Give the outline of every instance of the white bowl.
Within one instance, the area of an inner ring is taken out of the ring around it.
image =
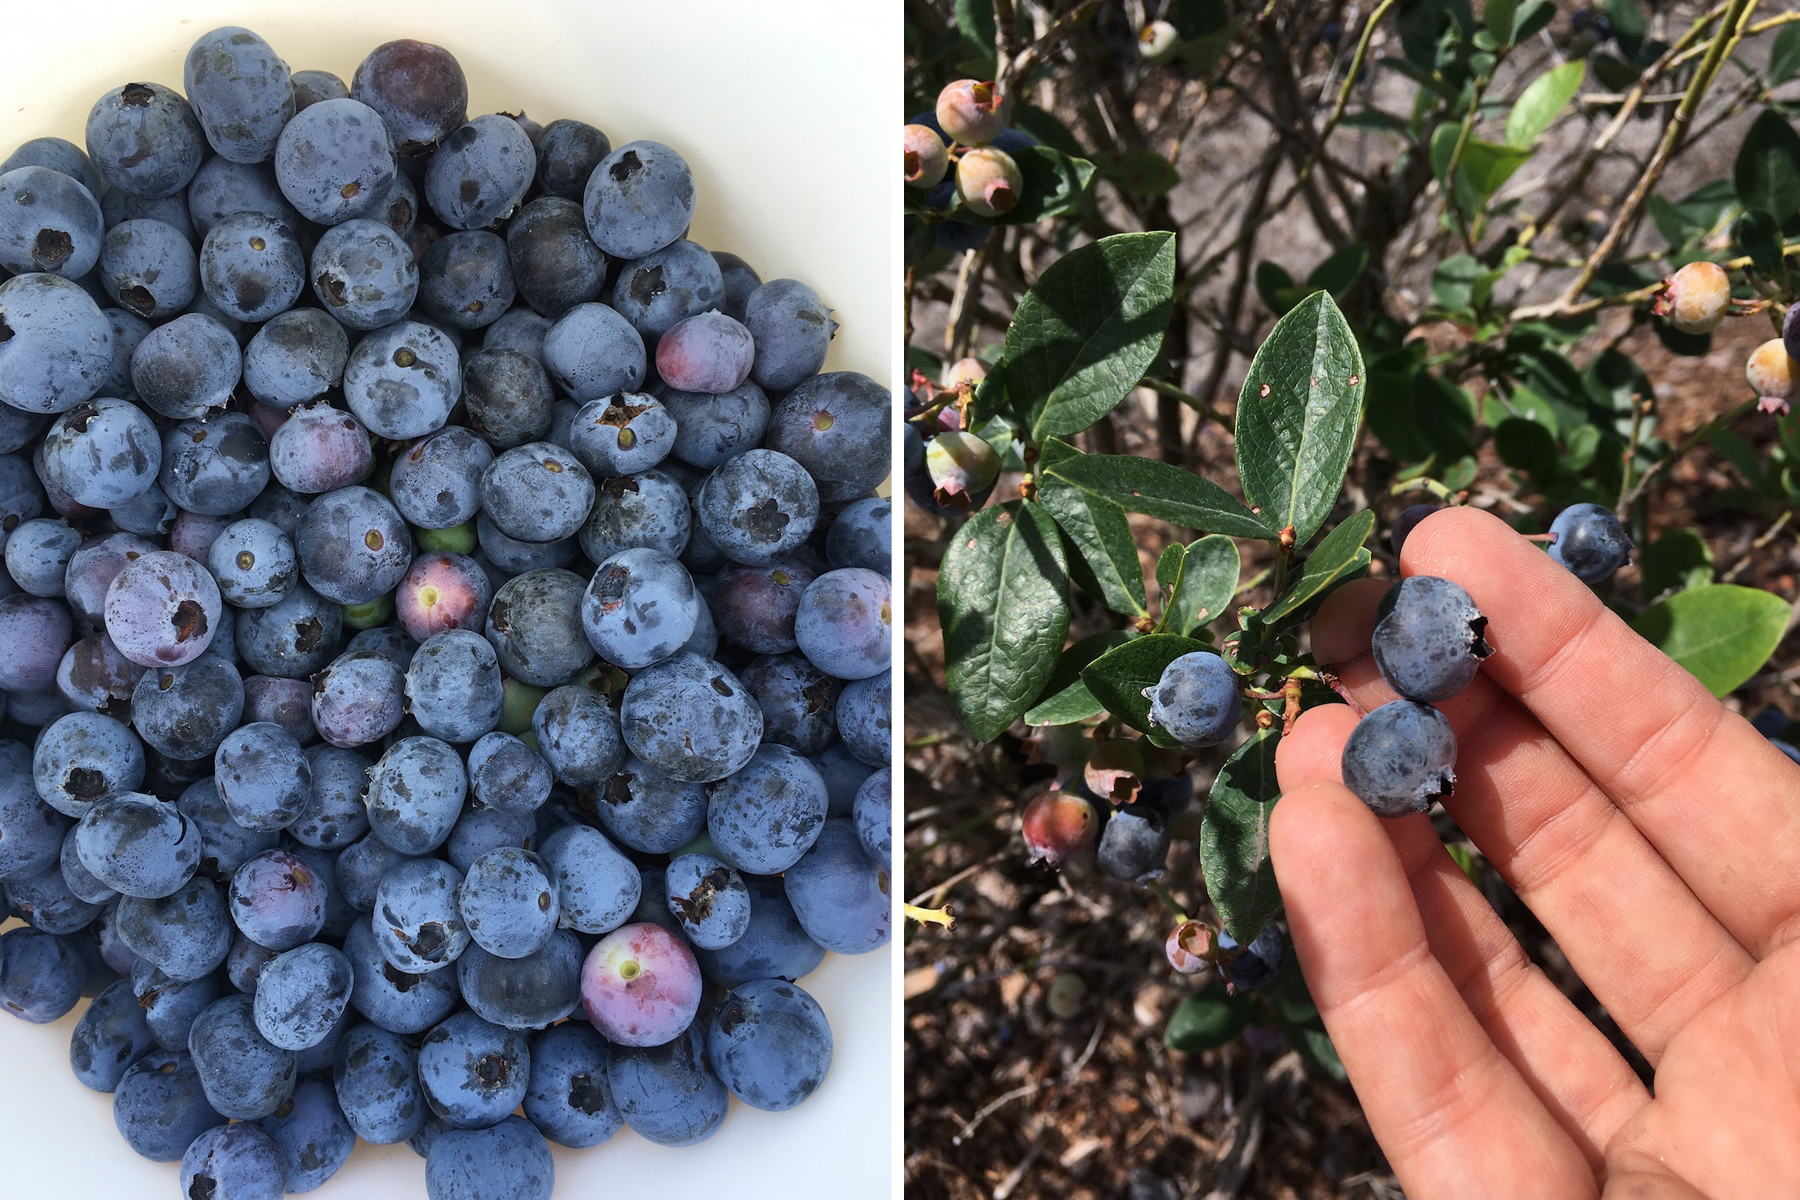
[[[758,3],[478,2],[471,0],[197,1],[179,6],[100,0],[5,5],[7,68],[0,76],[0,158],[29,138],[54,134],[81,145],[89,106],[106,90],[135,79],[181,88],[184,55],[197,36],[222,25],[245,25],[267,38],[293,69],[327,69],[347,80],[372,47],[403,36],[440,43],[456,54],[470,80],[470,113],[523,110],[542,124],[561,116],[588,120],[617,143],[648,138],[676,146],[694,169],[699,199],[691,236],[706,247],[740,254],[767,279],[786,276],[807,281],[835,311],[841,326],[825,367],[897,382],[897,199],[890,144],[899,121],[900,5],[803,0]],[[802,982],[831,1020],[835,1043],[832,1068],[814,1097],[790,1113],[763,1113],[734,1100],[722,1128],[698,1147],[661,1148],[626,1130],[591,1151],[554,1148],[559,1199],[605,1195],[864,1198],[889,1195],[895,1175],[893,946],[862,957],[831,956]],[[43,1028],[0,1016],[0,1159],[5,1197],[155,1200],[179,1195],[176,1165],[147,1162],[128,1149],[113,1125],[110,1096],[80,1086],[68,1066],[69,1038],[85,1000],[69,1016]],[[316,1196],[424,1200],[423,1163],[407,1146],[361,1146]]]

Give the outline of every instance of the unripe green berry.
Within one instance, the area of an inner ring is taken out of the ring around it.
[[[1147,23],[1140,33],[1138,40],[1140,53],[1146,60],[1157,63],[1165,62],[1173,55],[1179,43],[1179,33],[1172,24],[1162,19]]]

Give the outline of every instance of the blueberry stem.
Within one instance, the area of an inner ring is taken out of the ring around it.
[[[1178,922],[1184,922],[1189,919],[1182,907],[1173,897],[1161,883],[1155,880],[1148,880],[1145,885],[1163,904],[1174,915]]]

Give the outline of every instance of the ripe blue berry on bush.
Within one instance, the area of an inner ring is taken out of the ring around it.
[[[350,78],[295,71],[256,33],[231,26],[201,36],[186,59],[183,91],[129,80],[94,103],[83,149],[49,138],[24,145],[0,169],[0,548],[0,712],[0,881],[21,927],[0,936],[0,1006],[28,1022],[52,1022],[94,994],[74,1033],[70,1064],[84,1086],[111,1093],[118,1130],[140,1155],[179,1165],[182,1196],[271,1197],[320,1187],[363,1141],[414,1147],[433,1197],[549,1197],[555,1172],[546,1142],[592,1147],[626,1126],[669,1146],[702,1141],[724,1121],[730,1094],[772,1111],[800,1104],[830,1075],[828,1014],[796,982],[832,951],[863,954],[887,944],[893,873],[885,783],[891,717],[888,452],[895,402],[884,385],[850,371],[820,374],[837,327],[825,298],[684,238],[702,196],[680,151],[657,141],[612,142],[591,124],[469,112],[464,71],[445,48],[407,39],[374,48]]]

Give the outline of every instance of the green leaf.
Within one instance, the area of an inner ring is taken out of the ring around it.
[[[1613,36],[1627,55],[1635,56],[1647,32],[1647,23],[1642,9],[1635,0],[1607,0],[1605,7]]]
[[[1279,793],[1274,757],[1281,735],[1272,729],[1260,731],[1235,751],[1216,777],[1203,815],[1200,842],[1200,860],[1208,894],[1228,931],[1242,945],[1249,945],[1282,906],[1269,853],[1268,823]]]
[[[1433,177],[1443,184],[1460,134],[1459,126],[1453,122],[1445,122],[1434,128],[1428,145],[1428,151]]]
[[[1442,259],[1434,269],[1432,279],[1433,297],[1440,306],[1451,311],[1472,309],[1476,283],[1488,270],[1480,261],[1467,254],[1457,254]]]
[[[1554,436],[1543,424],[1521,417],[1509,417],[1498,424],[1493,430],[1495,450],[1502,462],[1513,469],[1526,472],[1540,484],[1556,476],[1558,465],[1558,449]]]
[[[1254,284],[1259,296],[1272,313],[1280,317],[1291,309],[1302,296],[1291,275],[1278,264],[1268,260],[1258,261],[1253,274]]]
[[[1021,173],[1020,200],[1013,209],[998,217],[981,217],[960,204],[951,213],[956,219],[971,224],[995,226],[1030,224],[1067,213],[1080,205],[1095,173],[1094,163],[1082,158],[1072,157],[1052,147],[1039,145],[1020,148],[1009,152]]]
[[[1368,107],[1348,114],[1339,122],[1340,128],[1346,128],[1391,133],[1403,137],[1410,137],[1410,128],[1405,120],[1381,110]]]
[[[1772,44],[1768,70],[1768,81],[1772,88],[1800,74],[1800,24],[1790,23],[1778,32]]]
[[[1509,42],[1516,45],[1533,36],[1547,26],[1554,19],[1556,8],[1552,0],[1532,0],[1519,10],[1515,16]]]
[[[1748,680],[1769,659],[1786,630],[1792,608],[1778,596],[1758,589],[1726,584],[1709,584],[1681,591],[1648,607],[1631,622],[1633,629],[1697,677],[1716,696],[1724,697]]]
[[[1458,166],[1458,174],[1470,183],[1483,201],[1495,194],[1499,189],[1531,156],[1531,149],[1497,144],[1471,138],[1465,144]]]
[[[1170,1049],[1186,1053],[1196,1053],[1217,1048],[1235,1040],[1249,1023],[1254,1010],[1255,1000],[1249,992],[1228,993],[1223,981],[1215,981],[1200,991],[1185,998],[1172,1014],[1165,1029],[1164,1044]]]
[[[1482,18],[1486,30],[1501,44],[1510,44],[1512,25],[1517,9],[1517,0],[1487,0],[1483,7]]]
[[[1067,572],[1061,540],[1050,514],[1032,501],[1015,501],[978,512],[953,534],[939,572],[938,601],[945,646],[947,687],[954,710],[978,742],[997,738],[1036,698],[1055,667],[1066,636],[1069,617]]]
[[[1306,544],[1328,516],[1340,490],[1356,441],[1365,386],[1363,360],[1352,331],[1329,295],[1320,291],[1307,297],[1277,323],[1253,359],[1240,394],[1235,440],[1237,462],[1246,498],[1277,531],[1292,525],[1296,545]]]
[[[1222,488],[1206,478],[1160,461],[1125,455],[1088,455],[1059,462],[1041,474],[1112,502],[1129,511],[1135,511],[1192,529],[1273,540],[1278,531]]]
[[[1044,110],[1028,104],[1022,104],[1015,113],[1013,122],[1015,126],[1034,137],[1039,143],[1056,149],[1073,158],[1085,157],[1085,152],[1075,136],[1059,118]]]
[[[1211,649],[1206,643],[1172,634],[1153,634],[1136,638],[1103,654],[1082,670],[1081,680],[1109,713],[1145,733],[1153,733],[1168,740],[1149,718],[1150,701],[1143,695],[1144,689],[1156,686],[1169,663],[1186,654]]]
[[[1112,630],[1084,638],[1064,650],[1037,703],[1025,713],[1023,718],[1027,724],[1036,726],[1073,724],[1099,715],[1106,710],[1080,680],[1080,671],[1105,652],[1132,639],[1133,633],[1125,630]]]
[[[1654,599],[1671,590],[1704,586],[1712,582],[1714,571],[1714,559],[1708,544],[1698,531],[1690,528],[1676,528],[1668,531],[1649,545],[1639,557],[1641,594],[1648,599]]]
[[[1752,259],[1752,265],[1757,273],[1781,286],[1785,286],[1788,272],[1783,251],[1783,241],[1779,224],[1767,211],[1752,208],[1744,211],[1733,224],[1733,238],[1739,248]]]
[[[1241,569],[1240,555],[1234,540],[1214,533],[1185,546],[1174,544],[1165,551],[1157,568],[1157,580],[1163,587],[1163,613],[1155,631],[1185,635],[1198,626],[1203,626],[1224,612],[1235,594]]]
[[[972,52],[979,56],[991,59],[995,56],[996,36],[997,31],[994,8],[990,0],[955,0],[954,8],[957,31]]]
[[[1100,177],[1111,182],[1121,190],[1130,194],[1146,196],[1160,196],[1173,189],[1180,181],[1179,173],[1167,159],[1153,151],[1145,150],[1130,154],[1099,154],[1094,156],[1094,162]]]
[[[1341,297],[1362,273],[1367,266],[1369,254],[1367,245],[1358,242],[1347,245],[1329,257],[1309,274],[1306,283],[1308,290],[1324,290],[1336,298]]]
[[[1078,550],[1078,558],[1070,570],[1079,586],[1116,612],[1133,617],[1148,616],[1146,591],[1135,541],[1123,509],[1111,501],[1062,482],[1053,476],[1045,477],[1036,497]],[[1080,451],[1055,438],[1044,444],[1039,466],[1047,468],[1059,462],[1085,457]]]
[[[1800,137],[1787,119],[1772,109],[1764,109],[1747,132],[1734,165],[1733,178],[1738,197],[1745,207],[1761,209],[1783,222],[1800,207]]]
[[[1599,82],[1609,90],[1617,92],[1629,90],[1643,73],[1639,67],[1608,53],[1597,53],[1590,56],[1589,62]]]
[[[1514,104],[1509,114],[1505,131],[1506,145],[1518,148],[1528,148],[1553,122],[1579,90],[1586,69],[1583,60],[1574,60],[1546,71],[1532,81]]]
[[[1172,312],[1175,242],[1173,233],[1153,232],[1110,236],[1070,252],[1053,264],[1023,296],[1006,336],[1007,387],[1014,404],[1023,409],[1030,438],[1036,442],[1081,431],[1113,409],[1136,385],[1158,352]]]
[[[1289,1044],[1299,1055],[1305,1065],[1322,1075],[1340,1083],[1348,1082],[1348,1074],[1321,1022],[1316,1024],[1298,1025],[1283,1025],[1283,1032]]]
[[[1375,513],[1366,509],[1348,517],[1320,542],[1282,596],[1262,614],[1263,623],[1273,626],[1320,598],[1329,590],[1369,564],[1372,554],[1363,546],[1375,527]]]

